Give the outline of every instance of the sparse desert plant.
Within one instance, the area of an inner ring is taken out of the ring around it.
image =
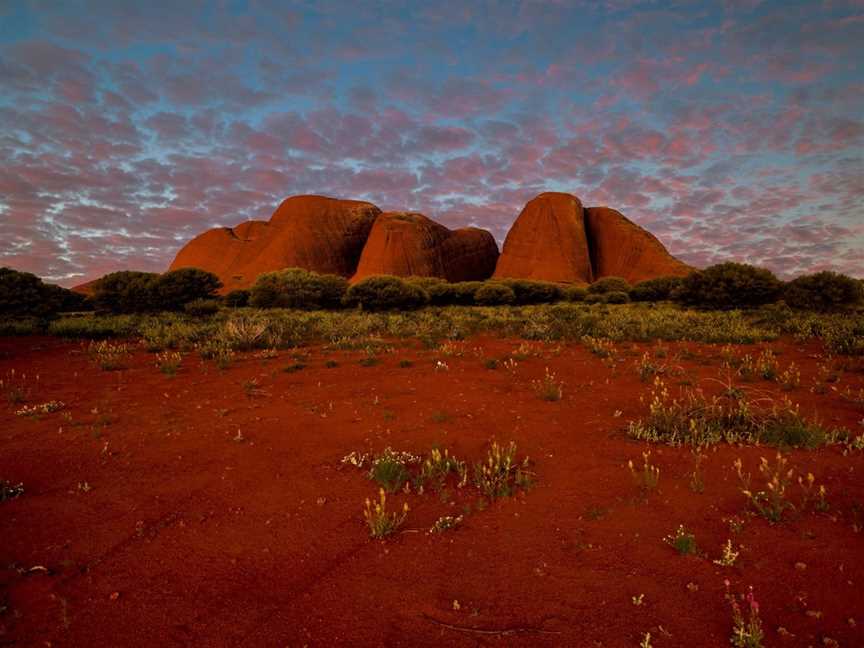
[[[445,531],[453,529],[460,525],[464,519],[462,515],[456,516],[447,515],[438,518],[434,524],[430,529],[429,533],[441,533]]]
[[[636,487],[643,496],[647,496],[647,494],[656,490],[659,482],[660,472],[660,468],[650,463],[651,451],[646,451],[642,453],[643,463],[641,467],[637,469],[632,460],[628,460],[627,466]]]
[[[563,289],[563,297],[565,301],[577,303],[585,301],[585,300],[589,293],[587,288],[579,286],[571,286]]]
[[[792,482],[794,470],[787,467],[788,460],[778,452],[772,466],[764,457],[760,459],[759,471],[765,483],[765,489],[756,491],[750,488],[750,475],[743,472],[743,466],[740,458],[735,461],[733,465],[739,480],[741,493],[747,498],[748,502],[757,513],[766,519],[775,523],[781,521],[785,511],[796,507],[787,498],[787,489]]]
[[[730,643],[737,648],[763,648],[762,642],[764,635],[759,610],[759,605],[755,598],[752,586],[748,590],[747,594],[737,597],[730,591],[730,582],[724,581],[726,589],[725,597],[731,607],[733,625]],[[744,604],[744,612],[739,601],[739,597]]]
[[[389,492],[397,492],[410,478],[409,465],[418,464],[421,458],[408,452],[393,451],[388,445],[383,452],[372,459],[368,477],[373,480]]]
[[[221,336],[233,349],[246,350],[267,345],[268,321],[262,318],[243,316],[236,316],[226,321],[221,332]]]
[[[496,370],[499,366],[499,360],[493,358],[489,358],[485,360],[483,364],[485,369],[491,370]]]
[[[365,356],[360,359],[359,364],[365,367],[370,367],[374,366],[378,364],[378,359],[376,355],[374,350],[368,349],[367,348]]]
[[[121,343],[116,343],[105,340],[91,342],[88,348],[88,354],[99,366],[102,370],[116,370],[121,369],[125,366],[124,363],[129,354],[129,348],[127,344]]]
[[[827,500],[827,488],[822,484],[817,485],[815,482],[815,477],[812,473],[808,472],[805,478],[799,475],[798,483],[803,493],[801,508],[803,511],[812,503],[814,510],[821,512],[827,512],[830,507]]]
[[[612,341],[605,339],[601,339],[586,335],[581,338],[582,343],[595,355],[602,358],[606,358],[613,357],[616,353],[616,348]]]
[[[306,368],[306,364],[300,361],[297,361],[285,366],[282,371],[286,373],[294,373],[302,370]]]
[[[673,292],[681,283],[681,277],[660,277],[636,283],[630,290],[630,296],[631,300],[641,302],[653,302],[662,301],[670,299]]]
[[[403,359],[399,361],[399,367],[402,368],[408,368],[413,367],[414,363],[412,360],[408,359]]]
[[[513,441],[506,447],[499,446],[497,442],[493,442],[484,461],[474,464],[474,483],[483,494],[490,499],[512,495],[518,487],[527,487],[531,482],[530,462],[526,456],[521,463],[516,461],[516,445]]]
[[[466,463],[449,454],[446,448],[443,453],[438,449],[434,447],[422,464],[418,480],[419,487],[423,488],[425,484],[430,483],[437,488],[442,488],[449,474],[455,474],[458,478],[457,488],[461,488],[466,485],[468,477],[468,468]]]
[[[774,380],[777,375],[778,366],[775,354],[769,349],[765,349],[758,357],[756,361],[756,371],[760,377],[766,380]]]
[[[30,397],[33,389],[26,373],[18,373],[14,368],[6,372],[4,377],[0,381],[0,390],[3,394],[6,401],[13,405],[18,405],[26,402]],[[38,382],[38,375],[36,379]]]
[[[545,367],[544,378],[532,381],[532,386],[536,394],[543,400],[554,402],[561,400],[563,393],[563,387],[564,383],[558,379],[556,374],[547,367]]]
[[[338,361],[331,359],[329,359],[325,361],[325,367],[328,368],[335,368],[339,366],[339,365]]]
[[[780,375],[778,381],[784,391],[792,391],[800,385],[800,371],[793,361]]]
[[[694,555],[698,553],[698,547],[696,543],[695,535],[686,530],[683,524],[680,524],[675,533],[664,537],[664,542],[672,547],[681,555]]]
[[[220,303],[218,299],[196,299],[185,304],[183,308],[184,312],[193,317],[204,317],[214,315],[219,311]]]
[[[25,416],[32,417],[50,413],[61,410],[66,405],[61,401],[54,400],[35,405],[29,406],[26,405],[16,411],[16,416]]]
[[[407,502],[403,504],[401,512],[388,512],[386,506],[386,494],[384,488],[379,488],[379,500],[373,504],[367,497],[365,503],[364,518],[369,529],[371,538],[379,539],[391,534],[401,526],[406,518],[409,510]]]
[[[7,480],[0,480],[0,502],[1,502],[17,498],[24,493],[24,488],[23,483],[13,483]]]
[[[693,468],[690,473],[688,483],[690,490],[696,493],[701,493],[705,491],[704,479],[701,466],[705,456],[698,447],[693,450]]]
[[[678,445],[704,446],[724,441],[729,443],[744,442],[796,447],[816,447],[829,441],[829,436],[822,427],[805,419],[800,413],[800,408],[785,397],[778,401],[771,399],[752,400],[740,389],[726,382],[720,395],[708,397],[699,389],[686,388],[678,398],[673,398],[662,378],[657,377],[652,388],[648,416],[641,420],[629,422],[628,433],[634,439]]]
[[[175,375],[182,362],[182,356],[180,352],[170,351],[165,351],[156,355],[157,366],[162,373],[171,376]]]
[[[723,546],[720,558],[713,560],[712,563],[725,567],[733,567],[740,553],[733,550],[732,539],[727,539],[726,543]]]

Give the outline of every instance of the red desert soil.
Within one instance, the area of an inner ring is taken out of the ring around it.
[[[26,485],[23,496],[0,504],[0,579],[6,611],[0,615],[0,645],[32,646],[636,646],[648,630],[655,646],[728,647],[731,623],[723,582],[727,578],[740,593],[753,584],[770,646],[864,646],[864,454],[843,455],[840,448],[789,452],[790,465],[827,486],[829,512],[793,512],[781,525],[748,515],[730,465],[740,456],[755,479],[759,457],[774,455],[772,448],[717,446],[706,451],[703,494],[690,490],[691,450],[654,445],[651,458],[661,469],[659,489],[641,501],[624,464],[640,461],[645,445],[626,438],[625,422],[646,412],[638,397],[650,389],[638,379],[633,363],[648,345],[618,345],[622,358],[613,371],[580,345],[532,345],[541,355],[518,360],[515,370],[484,368],[482,357],[505,357],[520,341],[480,338],[457,344],[464,356],[447,356],[397,340],[376,366],[359,366],[363,352],[301,349],[306,367],[290,374],[282,369],[296,360],[285,350],[272,360],[246,353],[224,372],[188,353],[176,377],[160,374],[151,355],[137,350],[127,370],[99,371],[77,344],[46,338],[0,339],[0,377],[12,369],[37,381],[30,403],[61,399],[68,407],[38,419],[14,416],[15,406],[0,402],[0,477]],[[492,438],[516,444],[534,460],[538,483],[529,491],[478,508],[476,491],[449,489],[449,503],[433,492],[392,495],[389,502],[411,507],[403,532],[382,541],[370,540],[362,518],[362,502],[377,491],[360,470],[339,465],[347,452],[387,447],[421,453],[438,443],[469,461],[479,459]],[[781,367],[793,360],[802,370],[802,385],[790,394],[804,412],[859,433],[864,411],[836,394],[813,395],[808,388],[817,372],[819,346],[777,342]],[[717,346],[668,344],[669,357],[688,351],[679,363],[696,383],[707,385],[720,372]],[[547,366],[565,382],[563,401],[543,402],[530,387]],[[662,540],[682,523],[693,533],[705,557],[680,556]],[[472,508],[461,527],[438,535],[425,532],[441,514],[459,515],[467,504]],[[727,569],[712,563],[728,537],[743,547],[736,566]],[[842,385],[864,387],[864,373],[844,374]],[[724,518],[744,517],[744,530],[733,536]],[[777,392],[777,385],[759,380],[746,388]],[[399,368],[400,359],[413,359],[414,367]],[[761,344],[737,351],[757,353]],[[439,359],[450,369],[434,370]]]

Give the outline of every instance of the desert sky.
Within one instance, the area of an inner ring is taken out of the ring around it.
[[[864,277],[864,1],[720,0],[710,2],[637,0],[382,2],[201,1],[0,1],[0,263],[70,286],[119,269],[163,271],[184,242],[208,227],[266,218],[287,195],[309,193],[370,200],[386,210],[416,210],[451,226],[487,227],[500,243],[524,202],[542,191],[571,191],[587,205],[610,205],[657,235],[677,257],[698,267],[729,259],[764,265],[784,277],[827,268]]]

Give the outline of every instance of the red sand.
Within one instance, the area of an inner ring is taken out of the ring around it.
[[[7,610],[0,615],[0,645],[39,646],[636,646],[648,630],[655,646],[728,646],[731,624],[722,581],[729,578],[737,592],[754,585],[769,646],[822,646],[826,636],[845,646],[864,646],[864,535],[852,527],[864,527],[864,453],[842,456],[841,448],[790,452],[790,465],[827,485],[829,513],[802,513],[777,526],[747,514],[730,465],[739,456],[755,476],[759,456],[773,456],[771,448],[717,446],[706,451],[703,494],[688,489],[691,451],[654,445],[652,458],[661,468],[659,490],[641,502],[624,464],[640,460],[644,447],[624,435],[625,422],[646,412],[638,397],[649,391],[632,367],[645,345],[619,345],[624,357],[614,372],[580,345],[540,346],[544,356],[521,360],[515,371],[485,369],[474,349],[498,358],[518,347],[518,341],[472,339],[463,357],[448,357],[401,342],[374,367],[358,366],[361,353],[309,348],[305,370],[284,374],[291,353],[267,360],[247,354],[225,372],[189,353],[175,378],[158,373],[153,356],[138,350],[128,369],[114,372],[96,370],[77,344],[50,339],[0,339],[0,377],[12,368],[40,378],[30,403],[63,400],[72,422],[59,412],[32,419],[14,416],[14,406],[0,402],[0,478],[25,482],[25,495],[0,504],[0,580]],[[438,535],[424,533],[440,515],[463,513],[462,506],[476,502],[474,492],[449,490],[455,503],[445,503],[434,493],[393,495],[390,502],[412,506],[403,533],[380,542],[369,538],[362,517],[362,502],[377,491],[358,469],[340,467],[340,458],[352,450],[393,448],[425,453],[435,442],[472,461],[480,458],[491,438],[513,441],[536,462],[537,485],[529,491],[470,512],[461,528]],[[819,347],[774,343],[782,367],[793,359],[802,369],[802,386],[790,394],[808,415],[817,410],[822,423],[861,431],[862,408],[831,394],[810,394]],[[697,383],[718,375],[717,347],[669,344],[671,354],[686,347],[699,355],[680,363]],[[548,365],[566,383],[562,402],[542,402],[530,387]],[[662,540],[683,522],[708,557],[680,556]],[[744,547],[735,568],[713,564],[728,536]],[[742,533],[732,536],[722,518],[736,514],[747,519]],[[864,373],[845,374],[840,385],[863,386]],[[256,378],[261,393],[248,397],[242,384]],[[776,385],[759,380],[751,388],[777,391]],[[449,371],[434,371],[438,358],[449,364]],[[412,368],[398,368],[403,357],[416,361]],[[324,368],[326,358],[338,360],[339,368]],[[796,637],[779,636],[779,626]]]

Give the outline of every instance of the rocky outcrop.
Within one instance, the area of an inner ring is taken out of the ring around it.
[[[183,267],[196,267],[215,273],[223,282],[223,292],[252,285],[260,274],[288,267],[300,267],[319,272],[350,276],[354,271],[373,223],[380,210],[373,204],[359,201],[341,200],[319,196],[295,196],[287,199],[280,204],[269,221],[249,221],[232,228],[221,227],[209,230],[191,241],[179,251],[169,269],[173,270]]]
[[[362,253],[353,282],[374,275],[417,276],[437,277],[453,281],[461,281],[488,278],[494,269],[498,254],[497,246],[491,234],[482,230],[471,228],[452,231],[421,214],[412,212],[390,212],[382,214],[376,219]]]
[[[491,233],[474,227],[452,230],[416,212],[383,212],[371,203],[318,196],[294,196],[283,201],[268,221],[247,221],[233,228],[217,227],[194,238],[180,250],[169,269],[196,267],[215,273],[224,283],[223,292],[251,286],[261,273],[292,267],[341,275],[355,281],[373,275],[422,276],[437,277],[454,282],[495,278],[519,278],[566,283],[584,284],[606,276],[621,276],[632,283],[653,277],[686,274],[692,269],[670,255],[655,237],[613,209],[602,207],[584,209],[579,199],[568,193],[542,193],[527,203],[508,232],[501,255]]]
[[[683,276],[691,272],[692,268],[672,256],[654,235],[632,222],[616,210],[606,207],[593,207],[585,209],[585,223],[591,259],[595,277],[615,276],[624,278],[632,284],[645,280],[662,276]]]
[[[516,278],[571,283],[590,283],[594,278],[591,264],[582,203],[575,196],[565,193],[542,193],[527,203],[508,233],[494,274],[495,278]]]

